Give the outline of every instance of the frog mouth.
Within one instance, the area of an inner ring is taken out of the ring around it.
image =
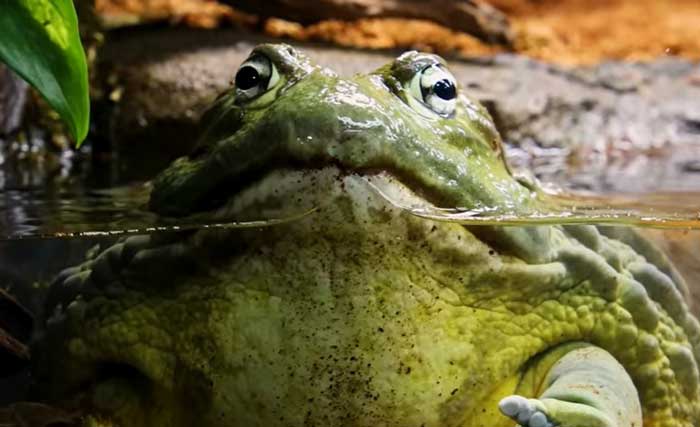
[[[302,168],[280,167],[269,169],[236,191],[225,193],[230,197],[226,200],[222,189],[214,210],[197,213],[191,216],[196,221],[213,221],[229,227],[244,227],[272,225],[299,220],[331,203],[338,187],[342,189],[349,181],[362,184],[362,190],[353,195],[356,201],[364,204],[367,200],[360,195],[364,192],[382,200],[387,206],[423,219],[451,223],[458,223],[468,227],[485,225],[524,226],[562,224],[621,224],[667,226],[694,224],[695,212],[679,212],[661,207],[649,215],[642,215],[635,207],[634,201],[624,204],[622,199],[612,203],[608,199],[563,194],[531,189],[528,204],[519,199],[507,204],[483,204],[475,206],[460,206],[449,203],[439,191],[423,184],[419,179],[386,169],[372,169],[348,170],[338,166],[329,166],[322,168]]]
[[[186,217],[186,222],[228,225],[233,228],[241,228],[253,226],[270,226],[302,219],[331,204],[338,202],[339,198],[349,198],[354,203],[363,205],[374,204],[409,212],[433,211],[440,209],[431,200],[437,198],[415,185],[410,185],[390,172],[381,170],[347,171],[334,165],[321,168],[309,169],[274,168],[235,191],[228,190],[228,198],[211,196],[219,201],[213,209],[195,213]]]

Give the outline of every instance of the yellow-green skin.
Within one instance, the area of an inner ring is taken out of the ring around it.
[[[313,206],[316,210],[302,219],[260,228],[199,231],[127,238],[84,264],[64,272],[53,285],[45,331],[35,350],[38,387],[50,400],[78,396],[91,413],[87,424],[133,426],[427,426],[503,427],[515,425],[499,411],[499,400],[520,394],[553,425],[572,427],[640,427],[639,405],[645,427],[692,427],[700,424],[698,368],[700,329],[682,299],[683,283],[663,256],[628,230],[587,226],[543,226],[526,228],[464,225],[421,219],[386,201],[392,197],[446,207],[521,209],[537,203],[530,189],[512,178],[503,161],[499,138],[487,112],[461,93],[453,117],[432,116],[411,98],[410,80],[427,65],[443,61],[436,56],[411,52],[373,73],[344,80],[312,64],[287,45],[266,45],[255,49],[275,63],[281,77],[279,85],[249,103],[237,102],[235,90],[221,97],[207,115],[200,148],[192,157],[180,159],[155,180],[150,206],[159,215],[247,219],[292,216]],[[373,192],[372,179],[395,196]]]

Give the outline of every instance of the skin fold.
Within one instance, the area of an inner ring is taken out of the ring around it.
[[[665,257],[632,232],[586,225],[521,227],[471,226],[416,217],[401,206],[495,209],[518,213],[539,206],[535,190],[512,177],[504,161],[500,140],[487,110],[450,83],[449,71],[440,57],[411,51],[372,73],[345,79],[310,63],[302,54],[287,45],[264,45],[255,49],[236,75],[236,86],[217,100],[203,119],[201,141],[191,156],[179,159],[154,180],[149,209],[162,216],[195,221],[259,221],[283,219],[275,224],[128,237],[58,276],[51,288],[43,330],[34,348],[36,389],[46,400],[78,402],[87,411],[86,426],[342,426],[587,427],[690,427],[700,424],[700,391],[697,362],[700,351],[700,329],[683,300],[685,285]]]

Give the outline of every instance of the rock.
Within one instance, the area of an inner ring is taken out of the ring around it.
[[[272,16],[305,24],[310,24],[329,19],[338,20],[355,20],[363,18],[372,18],[393,17],[430,20],[455,30],[465,32],[491,43],[499,43],[511,46],[513,42],[513,35],[507,17],[487,2],[480,0],[405,0],[401,1],[389,0],[316,0],[311,7],[306,0],[269,0],[265,2],[246,0],[223,0],[223,2],[250,13],[265,17]]]
[[[509,153],[516,166],[534,169],[542,180],[556,182],[569,187],[600,192],[621,191],[632,192],[670,190],[700,190],[700,183],[679,163],[700,158],[700,131],[693,126],[700,111],[700,87],[691,84],[689,78],[696,69],[695,64],[682,60],[666,59],[650,63],[629,63],[611,62],[588,68],[564,69],[516,56],[500,56],[492,59],[467,61],[464,66],[453,67],[463,85],[490,107],[506,143],[512,148]],[[542,150],[549,150],[555,163],[548,162],[549,168],[539,168]]]
[[[695,159],[697,160],[690,160],[682,163],[682,167],[684,171],[695,173],[700,173],[700,159]]]

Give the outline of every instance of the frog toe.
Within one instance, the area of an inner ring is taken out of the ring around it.
[[[515,421],[522,427],[553,427],[556,425],[547,415],[542,409],[536,400],[528,399],[517,395],[513,395],[502,399],[499,403],[499,407],[502,413]]]

